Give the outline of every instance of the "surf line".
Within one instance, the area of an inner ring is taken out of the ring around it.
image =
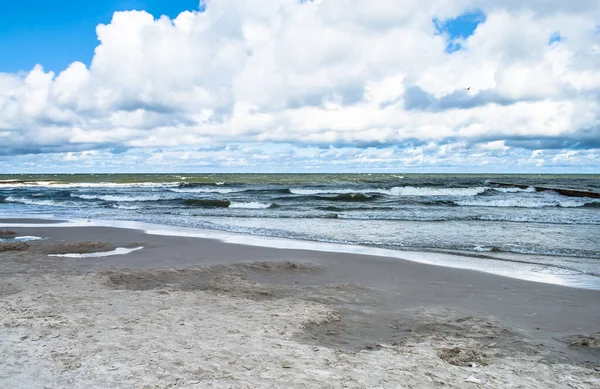
[[[522,189],[526,189],[530,187],[534,188],[538,192],[550,191],[554,191],[564,196],[571,197],[579,197],[600,198],[600,193],[591,191],[581,190],[562,188],[546,187],[518,184],[495,182],[488,182],[493,185],[497,185],[501,187],[513,187]]]

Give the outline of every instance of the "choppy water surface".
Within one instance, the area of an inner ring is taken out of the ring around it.
[[[400,250],[458,251],[476,254],[505,253],[514,261],[516,254],[535,256],[537,262],[544,256],[553,256],[548,265],[565,270],[600,276],[600,199],[588,197],[567,197],[553,191],[537,192],[531,187],[523,189],[496,186],[490,182],[501,182],[596,191],[600,193],[600,175],[464,175],[406,174],[169,174],[155,175],[18,175],[0,176],[0,216],[52,214],[56,217],[130,220],[288,238],[372,246]],[[556,265],[556,256],[569,258]]]

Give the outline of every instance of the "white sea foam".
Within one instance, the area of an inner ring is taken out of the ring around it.
[[[31,205],[54,206],[66,206],[66,204],[64,203],[58,202],[51,200],[40,200],[25,198],[10,196],[3,201],[7,202],[24,204]]]
[[[19,236],[14,238],[13,239],[13,240],[18,241],[32,241],[44,239],[42,237],[34,236]]]
[[[315,189],[295,188],[291,188],[289,193],[300,195],[308,195],[331,194],[340,194],[365,193],[371,193],[377,190],[369,191],[370,190],[362,191],[358,191],[355,189]]]
[[[55,257],[78,258],[93,258],[110,256],[115,255],[123,255],[128,254],[135,251],[143,249],[141,245],[140,247],[133,248],[131,249],[119,247],[114,250],[106,252],[82,253],[53,254],[49,254],[50,257]]]
[[[490,188],[486,187],[453,188],[417,187],[407,186],[403,187],[393,187],[386,193],[396,196],[475,196],[483,193]]]
[[[18,237],[3,239],[0,238],[0,242],[22,242],[39,240],[43,239],[42,237],[32,236],[18,236]]]
[[[290,189],[291,194],[306,195],[331,194],[343,194],[360,193],[367,194],[372,193],[389,195],[394,196],[413,196],[417,197],[422,196],[474,196],[483,193],[490,188],[486,187],[452,188],[417,187],[408,186],[404,187],[394,187],[390,189],[380,189],[376,188],[359,190],[355,189],[314,189],[294,188]]]
[[[483,198],[455,201],[454,203],[461,206],[501,207],[526,208],[533,208],[556,207],[571,208],[582,207],[587,204],[600,203],[600,200],[594,200],[582,198],[573,199],[555,198],[546,197],[526,198],[519,197],[521,198],[508,198],[504,199],[492,198]]]
[[[532,193],[536,192],[536,189],[531,186],[524,189],[522,188],[513,187],[495,188],[493,189],[499,192],[508,193]]]
[[[72,192],[71,197],[80,198],[86,200],[97,200],[117,202],[134,202],[155,201],[160,200],[161,196],[157,195],[139,196],[115,195],[96,195],[74,194]]]
[[[206,188],[195,187],[191,188],[172,188],[168,190],[178,193],[214,193],[225,194],[243,191],[243,189],[220,188]]]
[[[112,207],[116,209],[127,210],[136,210],[141,208],[138,206],[130,205],[114,204]]]
[[[268,208],[272,206],[272,203],[249,202],[231,202],[231,203],[228,208],[233,208],[254,209],[263,209]]]

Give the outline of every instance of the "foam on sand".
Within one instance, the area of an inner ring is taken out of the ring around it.
[[[82,253],[76,253],[54,254],[50,254],[47,256],[54,257],[79,258],[91,258],[104,257],[116,255],[125,255],[130,253],[136,251],[143,249],[143,246],[133,248],[127,248],[119,247],[111,251],[104,252]]]
[[[34,236],[17,236],[13,238],[0,238],[0,242],[23,242],[39,240],[43,239],[42,237]]]

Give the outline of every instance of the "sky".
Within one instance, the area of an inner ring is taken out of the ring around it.
[[[111,0],[84,2],[77,0],[21,0],[0,4],[0,173],[163,172],[447,172],[600,173],[600,8],[595,0],[505,0],[499,3],[482,0],[175,0]]]

